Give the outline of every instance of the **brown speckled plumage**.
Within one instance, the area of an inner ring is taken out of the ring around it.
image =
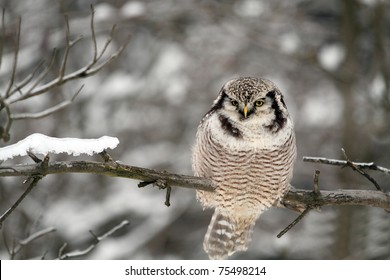
[[[205,115],[198,128],[196,142],[193,151],[193,168],[195,175],[209,178],[216,184],[215,192],[198,191],[197,196],[203,206],[215,208],[215,212],[210,223],[204,242],[204,248],[211,259],[222,259],[238,251],[243,251],[247,249],[255,222],[261,213],[273,205],[284,196],[288,189],[292,175],[293,165],[296,155],[295,139],[292,122],[288,113],[281,93],[273,83],[265,79],[251,78],[240,78],[230,81],[224,85],[211,110]]]

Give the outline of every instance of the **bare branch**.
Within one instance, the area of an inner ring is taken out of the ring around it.
[[[318,195],[320,194],[319,187],[319,178],[320,172],[319,170],[315,170],[314,179],[314,193]]]
[[[170,203],[170,201],[171,188],[169,185],[166,189],[166,197],[165,204],[168,208],[171,204]]]
[[[91,11],[91,18],[90,23],[91,33],[93,45],[93,56],[92,63],[94,64],[97,60],[97,43],[94,24],[94,19],[95,11],[93,6],[92,3],[90,7]]]
[[[24,78],[23,80],[16,84],[13,90],[11,91],[10,95],[14,94],[16,92],[20,92],[20,90],[29,84],[33,79],[38,71],[39,70],[42,68],[45,62],[43,59],[32,71],[32,73],[31,73]]]
[[[19,244],[23,246],[27,245],[33,241],[39,238],[52,232],[53,232],[57,230],[53,227],[47,227],[49,228],[44,229],[33,234],[26,238],[26,239],[19,241]]]
[[[42,118],[57,112],[66,108],[72,104],[75,99],[81,91],[84,86],[83,84],[70,100],[67,100],[60,103],[54,106],[40,112],[34,113],[11,114],[11,119],[15,120],[28,119],[37,119]]]
[[[35,240],[44,236],[52,232],[56,231],[57,230],[53,227],[49,227],[47,228],[37,232],[18,242],[17,243],[19,244],[14,244],[12,249],[9,248],[8,245],[6,245],[10,255],[11,260],[12,259],[14,259],[16,254],[18,254],[23,248],[25,246],[29,244]]]
[[[42,179],[42,176],[35,176],[30,178],[32,178],[32,180],[28,187],[27,188],[18,199],[0,218],[0,230],[2,227],[3,223],[9,216],[19,205],[26,197],[32,190],[37,184],[40,179]]]
[[[21,82],[15,83],[17,68],[18,55],[20,44],[19,44],[21,32],[21,19],[19,19],[18,30],[16,36],[14,52],[14,61],[13,63],[11,77],[4,96],[0,100],[0,111],[5,109],[7,118],[5,125],[0,125],[0,138],[7,142],[10,138],[9,133],[13,120],[28,119],[36,119],[45,117],[69,106],[76,97],[81,89],[74,95],[70,101],[65,101],[45,110],[35,113],[23,113],[11,114],[12,109],[11,105],[23,100],[37,96],[48,92],[52,89],[60,86],[73,80],[85,78],[94,75],[118,57],[125,49],[129,41],[129,39],[106,59],[102,58],[108,47],[112,42],[115,29],[114,24],[104,46],[100,53],[98,52],[96,35],[94,23],[95,19],[94,15],[95,11],[91,5],[91,17],[90,24],[93,49],[93,56],[90,62],[86,65],[77,70],[67,74],[66,70],[71,49],[83,37],[79,37],[75,40],[71,40],[69,21],[67,15],[65,15],[65,49],[57,77],[47,82],[43,83],[52,69],[56,55],[56,50],[54,50],[51,59],[40,74],[36,78],[36,75],[41,69],[45,62],[39,63],[34,69],[31,74],[27,75]],[[1,32],[0,36],[4,39],[5,33],[5,10],[3,9]],[[3,48],[3,44],[1,44],[0,54],[2,54]],[[16,95],[17,91],[20,94]]]
[[[58,86],[62,85],[70,81],[77,79],[85,78],[91,76],[95,74],[114,60],[122,53],[128,44],[129,40],[127,40],[120,48],[107,59],[103,62],[93,68],[92,68],[97,62],[92,62],[86,66],[67,75],[61,78],[59,77],[47,83],[36,88],[37,84],[30,90],[22,95],[10,101],[10,104],[36,96],[45,93],[51,89]]]
[[[100,241],[101,241],[106,238],[113,234],[117,231],[126,226],[130,224],[131,223],[126,220],[123,220],[121,223],[114,227],[110,230],[104,234],[102,235],[97,237],[97,240]]]
[[[0,126],[0,137],[6,142],[8,142],[10,138],[9,130],[10,130],[12,123],[13,120],[11,116],[11,112],[9,106],[9,105],[1,96],[0,98],[0,111],[4,108],[6,112],[6,115],[7,119],[5,125],[6,126]]]
[[[2,16],[1,27],[0,42],[3,42],[1,43],[0,44],[0,68],[1,70],[2,60],[3,50],[4,46],[5,30],[5,8],[3,8],[2,11]]]
[[[96,73],[113,61],[119,56],[121,55],[121,54],[127,46],[130,40],[130,36],[129,36],[125,43],[114,53],[108,58],[106,60],[95,67],[87,70],[84,74],[88,76],[94,75]]]
[[[305,208],[299,216],[284,229],[277,235],[277,239],[281,237],[290,230],[300,221],[307,215],[309,211],[316,207],[317,209],[320,206],[316,205],[307,204],[306,203]],[[319,178],[320,172],[319,170],[315,170],[313,181],[314,190],[313,193],[316,197],[321,195],[319,188]],[[287,204],[285,200],[283,205],[288,205],[288,202]],[[294,200],[293,204],[297,204]],[[298,207],[296,207],[292,209],[294,210]],[[292,187],[291,190],[295,190]]]
[[[3,166],[0,169],[0,177],[15,176],[28,176],[39,175],[44,176],[50,174],[79,173],[99,174],[114,177],[130,178],[144,182],[153,183],[158,181],[162,182],[166,182],[167,186],[174,187],[182,187],[209,191],[213,191],[214,187],[209,179],[185,175],[181,175],[121,164],[117,162],[117,164],[86,161],[66,161],[64,162],[48,162],[44,168],[41,164],[23,164],[11,166]],[[282,204],[293,205],[305,205],[314,208],[325,206],[348,205],[356,205],[378,207],[390,211],[390,194],[377,191],[363,190],[343,190],[321,191],[319,195],[310,190],[297,189],[291,188],[284,198]]]
[[[21,25],[21,17],[19,17],[18,22],[18,28],[16,34],[14,50],[14,60],[12,68],[11,76],[10,81],[8,87],[6,91],[5,97],[7,98],[10,96],[11,90],[14,84],[16,73],[18,57],[20,45],[20,41]]]
[[[113,38],[113,34],[114,34],[116,28],[116,24],[115,23],[112,27],[109,38],[108,38],[99,55],[96,59],[96,60],[100,60],[110,44]]]
[[[68,244],[65,242],[59,249],[58,254],[58,258],[57,259],[61,258],[59,257],[62,256],[64,251],[66,248]]]
[[[301,220],[302,220],[311,209],[311,208],[308,207],[291,223],[277,235],[277,238],[280,238],[286,233],[293,227]]]
[[[50,174],[81,173],[100,174],[115,177],[129,178],[148,182],[165,181],[170,186],[179,186],[187,188],[192,188],[209,191],[214,191],[210,180],[204,178],[185,175],[179,175],[138,167],[121,164],[117,162],[114,166],[111,162],[106,163],[87,161],[73,161],[65,162],[49,162],[46,168],[38,164],[23,164],[12,166],[5,166],[4,164],[0,170],[0,177],[19,176],[29,176],[40,175],[44,176]]]
[[[108,153],[105,149],[103,152],[99,153],[99,155],[103,158],[104,162],[108,163],[108,162],[116,164],[116,163],[113,159]]]
[[[82,250],[77,250],[67,253],[64,254],[62,253],[66,246],[66,245],[61,247],[60,252],[59,250],[59,255],[58,259],[62,260],[71,258],[80,257],[86,255],[92,251],[97,245],[97,244],[117,231],[130,224],[127,220],[124,220],[118,225],[114,227],[104,234],[100,236],[95,235],[91,230],[90,232],[91,234],[94,238],[94,243],[87,247],[86,249]]]
[[[357,172],[366,178],[372,183],[373,183],[377,190],[382,191],[381,187],[379,185],[373,177],[372,179],[372,177],[357,166],[353,164],[353,163],[348,157],[344,149],[343,148],[341,149],[345,158],[347,162],[347,165],[351,167],[352,169],[353,170]]]
[[[283,199],[286,203],[297,203],[302,204],[309,205],[313,208],[327,206],[350,206],[354,205],[359,206],[368,206],[381,208],[385,210],[390,211],[390,194],[378,191],[364,190],[353,190],[349,189],[326,191],[321,191],[321,195],[317,195],[312,191],[299,189],[295,189],[288,192]]]
[[[54,63],[56,54],[56,49],[54,49],[50,60],[48,64],[44,70],[37,78],[30,88],[26,91],[28,92],[23,93],[17,98],[13,99],[15,100],[10,100],[10,104],[12,104],[25,99],[29,98],[30,97],[24,98],[24,96],[29,96],[34,90],[50,72],[51,69]],[[31,97],[34,96],[33,94]]]
[[[43,161],[36,156],[36,155],[29,151],[27,151],[28,156],[36,163],[40,163]]]
[[[65,74],[67,61],[68,59],[69,53],[72,47],[78,42],[82,39],[82,36],[79,37],[73,41],[70,40],[70,35],[69,20],[67,15],[65,13],[64,18],[65,18],[66,34],[66,45],[65,50],[62,61],[59,73],[58,79],[58,84],[61,85],[62,83],[63,78]]]
[[[325,164],[339,166],[343,166],[347,165],[347,161],[345,160],[330,159],[322,157],[316,157],[304,156],[303,159],[304,162],[309,162]],[[352,162],[353,164],[354,165],[362,169],[367,169],[382,172],[388,174],[390,174],[390,169],[382,167],[377,165],[373,162],[366,163],[360,162]]]

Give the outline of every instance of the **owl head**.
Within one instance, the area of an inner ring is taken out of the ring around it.
[[[273,133],[283,127],[288,117],[288,113],[282,94],[275,84],[268,80],[260,78],[243,77],[228,81],[222,88],[216,100],[214,101],[212,111],[219,111],[220,113],[231,121],[244,124],[247,123],[260,123],[269,128]]]

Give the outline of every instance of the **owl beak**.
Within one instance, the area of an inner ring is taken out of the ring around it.
[[[244,117],[245,118],[247,118],[248,108],[247,104],[246,103],[243,109]]]

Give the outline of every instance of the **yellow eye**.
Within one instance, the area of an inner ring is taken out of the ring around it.
[[[238,101],[234,100],[231,100],[231,104],[234,106],[238,106]]]
[[[261,107],[264,103],[264,101],[258,100],[259,101],[255,101],[255,106],[257,107]]]

